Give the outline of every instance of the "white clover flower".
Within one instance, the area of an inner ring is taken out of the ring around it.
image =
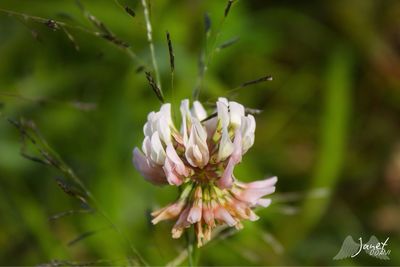
[[[257,206],[267,207],[271,203],[270,199],[263,197],[275,191],[276,177],[249,183],[244,183],[237,180],[233,174],[234,167],[241,162],[243,156],[254,143],[254,136],[256,125],[254,117],[246,114],[243,105],[220,97],[216,104],[216,116],[208,119],[206,111],[200,102],[194,101],[192,109],[190,109],[189,100],[182,100],[180,108],[182,120],[180,131],[175,127],[171,115],[171,107],[169,103],[163,104],[158,112],[150,112],[143,129],[145,137],[142,146],[142,152],[136,147],[133,152],[133,162],[135,166],[147,180],[157,185],[168,184],[183,187],[179,199],[168,206],[152,213],[154,225],[163,220],[178,218],[172,230],[172,238],[179,238],[186,228],[194,224],[199,247],[210,240],[212,231],[217,225],[234,226],[238,229],[242,228],[242,220],[257,220],[258,216],[251,209]]]

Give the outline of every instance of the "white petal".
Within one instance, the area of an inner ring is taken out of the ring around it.
[[[187,143],[185,145],[186,150],[185,153],[186,158],[191,165],[195,167],[204,167],[208,163],[209,159],[209,152],[207,144],[207,134],[204,128],[197,119],[194,118],[191,130],[190,136]]]
[[[229,118],[228,105],[221,101],[219,101],[216,103],[217,107],[218,119],[219,126],[224,128],[229,126]]]
[[[218,121],[218,118],[216,117],[214,117],[202,123],[204,126],[206,130],[208,138],[212,138],[213,134],[215,133]]]
[[[235,134],[235,138],[233,144],[234,148],[227,165],[221,177],[217,182],[218,187],[223,188],[229,188],[232,186],[234,178],[233,177],[233,172],[235,165],[239,163],[241,161],[242,155],[242,140],[241,133],[239,129],[236,129]]]
[[[143,139],[142,150],[146,156],[146,157],[150,158],[152,148],[151,147],[151,143],[150,138],[149,136],[145,136],[144,141]]]
[[[165,161],[165,152],[161,142],[159,136],[158,132],[154,132],[151,138],[151,159],[155,162],[160,165],[163,165]]]
[[[188,122],[192,121],[191,120],[191,117],[189,109],[189,100],[187,99],[185,99],[181,101],[180,111],[181,111],[182,120],[181,131],[183,138],[184,143],[185,145],[188,141],[188,133],[189,127]]]
[[[159,111],[162,116],[160,116],[166,119],[168,124],[170,125],[172,124],[171,109],[171,105],[170,103],[166,103],[161,106],[160,111]]]
[[[147,121],[144,126],[143,129],[144,135],[147,136],[151,136],[153,133],[153,129],[152,127],[155,114],[155,112],[150,112],[147,117]]]
[[[229,134],[227,130],[227,128],[223,128],[222,137],[219,146],[218,157],[218,161],[222,161],[224,160],[232,154],[234,147],[232,142],[230,139]]]
[[[198,146],[196,144],[193,148],[193,156],[195,157],[196,161],[197,162],[201,162],[202,160],[202,155]]]
[[[218,102],[221,102],[227,106],[229,105],[229,103],[227,99],[228,98],[220,97],[218,98]]]
[[[204,120],[207,116],[207,115],[206,111],[200,102],[196,100],[196,101],[193,102],[193,106],[192,111],[193,116],[200,120],[200,121]]]
[[[194,128],[197,135],[200,140],[199,140],[201,143],[206,145],[207,135],[207,133],[205,129],[198,119],[194,119],[193,122]]]
[[[245,111],[244,106],[236,102],[231,101],[230,103],[229,101],[229,105],[230,123],[235,127],[240,127],[242,118],[245,114]]]
[[[242,122],[241,126],[242,138],[243,145],[242,150],[243,148],[243,153],[247,152],[248,149],[254,144],[255,132],[256,125],[254,117],[255,116],[249,115],[245,117],[242,117]]]
[[[157,130],[159,131],[160,137],[164,142],[165,144],[169,144],[171,141],[171,127],[174,127],[171,115],[171,103],[167,103],[162,105],[159,112],[158,113]]]
[[[171,143],[171,133],[170,126],[168,123],[168,118],[165,118],[163,117],[159,119],[157,127],[157,130],[159,133],[161,140],[163,140],[165,144],[167,144]]]

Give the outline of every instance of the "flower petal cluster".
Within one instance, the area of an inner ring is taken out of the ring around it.
[[[219,225],[227,225],[241,230],[243,220],[258,220],[257,216],[252,209],[258,206],[267,207],[272,201],[268,198],[263,198],[275,191],[276,177],[249,183],[242,183],[233,176],[234,167],[241,162],[243,156],[254,143],[256,123],[252,114],[246,115],[243,105],[220,97],[216,103],[216,111],[209,116],[200,102],[194,101],[192,107],[187,99],[181,102],[180,111],[182,120],[179,131],[173,122],[171,115],[171,103],[163,104],[158,112],[150,112],[143,130],[145,136],[141,150],[136,147],[133,152],[133,163],[146,180],[157,185],[163,185],[167,184],[181,187],[181,193],[177,201],[163,208],[152,213],[153,218],[152,223],[156,224],[162,220],[177,219],[172,231],[172,238],[179,238],[185,230],[194,224],[199,247],[211,239],[213,229]]]

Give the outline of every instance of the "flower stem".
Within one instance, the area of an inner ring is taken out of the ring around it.
[[[185,234],[186,236],[187,243],[188,259],[189,264],[187,264],[191,267],[195,266],[194,261],[194,248],[193,243],[194,245],[194,232],[190,229],[191,230],[187,230]]]

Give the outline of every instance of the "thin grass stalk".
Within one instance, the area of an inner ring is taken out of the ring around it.
[[[73,39],[71,40],[71,36],[70,32],[65,29],[77,30],[96,37],[101,37],[102,33],[98,31],[94,31],[85,27],[77,25],[72,25],[62,21],[36,16],[30,15],[23,13],[13,11],[0,8],[0,12],[4,13],[10,16],[17,18],[20,22],[24,22],[19,19],[27,20],[31,20],[35,22],[49,26],[50,21],[52,25],[56,25],[62,29],[70,41],[76,41]],[[122,47],[112,42],[109,42],[115,47],[127,54],[130,58],[140,65],[145,65],[133,50],[129,47]],[[74,42],[75,50],[77,44]]]
[[[218,27],[216,32],[215,32],[213,41],[212,41],[210,49],[208,49],[208,42],[210,38],[208,31],[206,33],[205,48],[200,60],[201,61],[200,68],[197,85],[194,89],[193,94],[193,99],[198,100],[201,88],[203,87],[205,76],[209,65],[211,61],[214,56],[215,52],[217,52],[218,48],[217,44],[221,34],[223,26],[224,25],[234,0],[228,0],[227,5],[224,11],[224,15],[221,20]]]
[[[7,120],[18,129],[23,139],[22,148],[23,149],[25,145],[25,140],[31,142],[38,151],[43,159],[38,158],[28,157],[29,159],[33,160],[37,159],[38,162],[54,167],[60,171],[65,177],[67,177],[78,186],[80,190],[72,189],[67,184],[63,184],[61,179],[57,181],[64,192],[78,199],[87,206],[91,207],[88,200],[93,204],[95,210],[109,225],[126,245],[128,245],[131,251],[136,258],[139,264],[148,266],[148,263],[144,260],[128,238],[112,221],[102,209],[94,196],[79,177],[73,170],[51,146],[47,142],[33,123],[26,124],[24,121],[18,122],[11,119]],[[78,191],[83,191],[83,195]]]
[[[155,50],[153,41],[152,32],[152,27],[150,19],[149,9],[146,0],[141,0],[144,12],[144,16],[146,24],[147,37],[149,45],[151,56],[152,63],[154,72],[155,74],[157,86],[162,90],[161,82],[159,73],[158,66],[155,54]]]

